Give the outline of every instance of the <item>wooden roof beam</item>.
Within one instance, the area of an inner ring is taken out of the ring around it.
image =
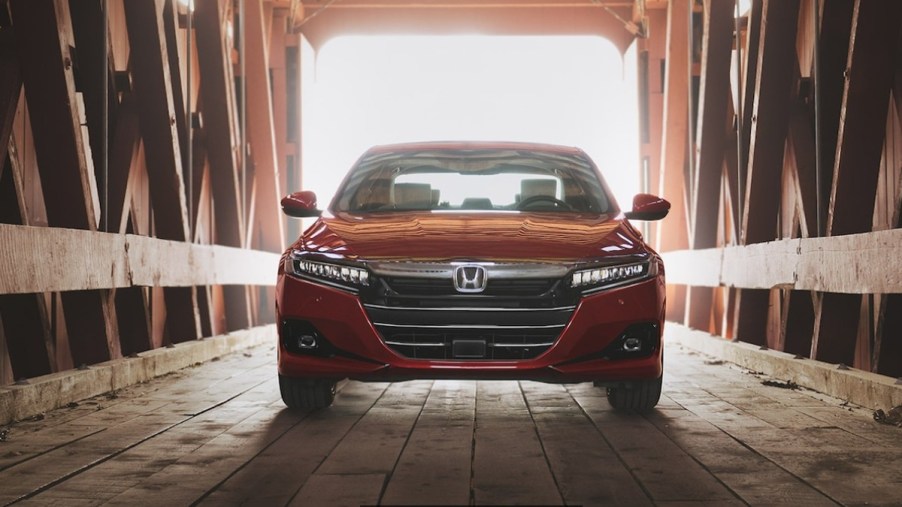
[[[763,0],[753,0],[748,15],[746,45],[742,52],[744,61],[739,63],[742,67],[742,82],[739,86],[740,93],[738,100],[741,107],[737,110],[737,115],[741,114],[741,143],[739,148],[743,158],[743,164],[739,168],[739,178],[743,186],[739,187],[740,191],[735,197],[738,206],[745,198],[742,193],[747,175],[747,157],[750,145],[756,84],[758,79],[758,55],[760,43]]]
[[[658,251],[679,250],[689,247],[687,200],[684,175],[684,169],[686,162],[688,138],[688,119],[689,111],[687,90],[689,86],[689,26],[691,11],[691,0],[674,0],[668,5],[665,57],[664,94],[661,149],[659,177],[661,182],[658,187],[661,196],[669,200],[672,206],[667,223],[659,225],[656,229],[655,245]],[[667,284],[667,318],[683,319],[685,308],[685,287]]]
[[[51,226],[96,230],[99,206],[92,161],[86,157],[87,142],[82,128],[77,105],[80,100],[76,92],[74,77],[74,55],[69,52],[75,45],[67,2],[60,0],[36,2],[28,0],[11,0],[11,5],[17,49],[33,131],[48,217]]]
[[[735,3],[731,0],[705,0],[704,5],[703,32],[698,117],[695,154],[698,164],[691,194],[692,203],[690,207],[692,243],[692,248],[711,248],[716,246],[718,227],[726,133],[728,127],[727,114],[730,86],[731,54]],[[691,287],[687,298],[686,321],[689,326],[698,329],[708,330],[713,302],[713,291],[708,288]]]
[[[857,0],[854,5],[852,29],[846,68],[846,76],[839,121],[833,173],[833,182],[828,213],[827,234],[831,236],[871,231],[880,163],[886,128],[887,109],[895,75],[896,47],[902,21],[902,3],[876,0]]]
[[[763,0],[761,8],[761,26],[754,83],[749,79],[749,87],[753,84],[754,96],[750,125],[748,131],[749,140],[745,192],[739,242],[746,244],[765,242],[776,238],[777,215],[780,204],[780,191],[784,156],[794,72],[796,67],[796,52],[786,49],[795,47],[799,6],[799,0]],[[741,340],[761,344],[766,343],[768,310],[770,305],[770,295],[768,290],[739,290],[736,303],[735,334]]]
[[[169,62],[170,51],[176,50],[168,47],[165,30],[166,0],[147,0],[139,2],[125,2],[134,84],[142,135],[144,142],[156,236],[163,239],[190,242],[190,238],[180,139],[177,127],[176,107],[173,89],[182,85],[173,78]],[[201,336],[199,313],[193,288],[165,288],[166,325],[173,342],[195,339]]]
[[[215,211],[215,243],[237,247],[245,247],[247,226],[243,213],[243,198],[239,181],[240,151],[246,147],[240,147],[240,135],[231,56],[232,52],[226,32],[226,24],[230,22],[228,11],[228,2],[224,0],[197,0],[194,18],[200,73],[200,94],[199,99],[203,114],[203,133],[209,165],[209,173]],[[250,303],[246,287],[228,286],[222,289],[229,329],[247,328],[251,324]]]
[[[267,9],[260,1],[251,1],[246,6],[246,66],[248,134],[255,164],[255,229],[259,242],[256,247],[279,252],[285,249],[284,221],[280,206],[281,195],[279,169],[273,113],[273,102],[269,63],[269,42],[268,31],[272,24],[272,8]],[[272,27],[279,30],[283,27]]]
[[[794,72],[796,63],[796,53],[785,49],[795,46],[799,0],[764,0],[762,8],[762,23],[750,136],[747,183],[743,217],[742,242],[748,244],[773,240],[776,236],[776,221],[780,195],[773,190],[780,188],[784,150],[788,126]]]
[[[834,236],[866,232],[872,230],[873,216],[890,93],[895,75],[896,52],[902,20],[902,3],[874,0],[856,0],[853,9],[844,87],[840,112],[831,191],[826,228],[827,235]],[[828,362],[850,364],[854,361],[860,314],[861,296],[855,295],[824,293],[815,309],[816,319],[810,357]]]
[[[702,45],[701,71],[696,142],[697,170],[692,192],[693,204],[691,211],[693,226],[692,248],[710,248],[716,246],[718,204],[727,129],[730,124],[727,120],[727,115],[730,86],[730,66],[733,12],[734,4],[731,0],[706,0],[704,6],[704,33]]]
[[[227,17],[226,4],[223,0],[197,0],[194,18],[200,70],[201,104],[203,115],[203,128],[210,165],[212,188],[216,211],[216,239],[219,244],[239,247],[245,244],[245,225],[243,217],[239,182],[240,146],[236,99],[231,58],[231,48],[227,43],[225,25],[228,21]]]
[[[179,84],[173,82],[169,64],[169,51],[164,30],[163,10],[165,6],[165,0],[149,0],[138,2],[125,2],[126,18],[131,49],[131,63],[142,136],[144,140],[154,214],[155,235],[163,239],[186,241],[190,239],[187,215],[187,206],[183,181],[181,147],[177,130],[173,88]]]
[[[818,135],[820,139],[820,151],[816,154],[820,184],[818,188],[817,225],[813,227],[811,236],[819,236],[826,235],[826,226],[828,202],[831,192],[838,131],[845,83],[845,74],[848,58],[854,0],[831,0],[822,2],[821,26],[817,34],[819,38],[819,53],[816,89],[818,99],[817,110]]]
[[[688,127],[688,100],[689,72],[688,68],[690,0],[674,0],[668,7],[663,131],[659,188],[663,196],[671,201],[670,227],[658,227],[656,242],[657,250],[663,251],[683,249],[689,247],[686,199],[683,172],[686,160]]]
[[[83,127],[79,112],[80,96],[76,93],[74,77],[74,56],[71,52],[75,45],[68,2],[63,0],[36,2],[29,0],[12,0],[10,4],[18,52],[42,184],[49,225],[55,227],[96,230],[99,211],[98,195],[92,161],[88,155],[87,127]],[[115,313],[109,291],[71,291],[61,295],[73,361],[77,364],[90,364],[121,356]]]
[[[0,176],[2,176],[13,124],[22,86],[22,80],[15,48],[15,42],[12,28],[0,29]]]

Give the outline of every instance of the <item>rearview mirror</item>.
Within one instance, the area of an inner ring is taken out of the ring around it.
[[[633,200],[633,207],[631,211],[625,213],[626,218],[634,220],[644,220],[649,221],[662,219],[668,214],[671,204],[666,200],[655,195],[642,193],[635,196]]]
[[[282,211],[287,215],[300,218],[307,217],[318,217],[322,211],[317,209],[317,199],[315,193],[311,191],[301,191],[293,193],[282,198],[281,203]]]

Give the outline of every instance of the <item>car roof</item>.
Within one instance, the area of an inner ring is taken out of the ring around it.
[[[584,151],[576,147],[539,143],[496,141],[431,141],[427,142],[420,142],[378,145],[367,150],[367,155],[417,151],[446,150],[521,150],[585,156]]]

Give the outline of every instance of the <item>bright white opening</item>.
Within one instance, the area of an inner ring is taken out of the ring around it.
[[[303,187],[316,192],[321,206],[329,203],[342,178],[357,158],[372,145],[403,142],[445,140],[491,140],[540,142],[581,147],[597,163],[621,207],[628,210],[633,195],[639,191],[638,122],[635,69],[609,41],[597,37],[411,36],[346,36],[329,41],[318,53],[314,70],[307,57],[303,73],[316,79],[306,79],[303,88]]]

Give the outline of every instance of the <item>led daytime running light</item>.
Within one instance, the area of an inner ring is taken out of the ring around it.
[[[638,278],[644,277],[648,272],[648,263],[642,263],[638,264],[601,267],[574,272],[572,276],[571,287],[576,288],[600,285],[607,285]]]
[[[338,282],[349,283],[355,285],[369,286],[369,272],[364,268],[360,268],[348,266],[342,266],[290,257],[289,260],[291,267],[291,271],[295,274],[301,274]]]

